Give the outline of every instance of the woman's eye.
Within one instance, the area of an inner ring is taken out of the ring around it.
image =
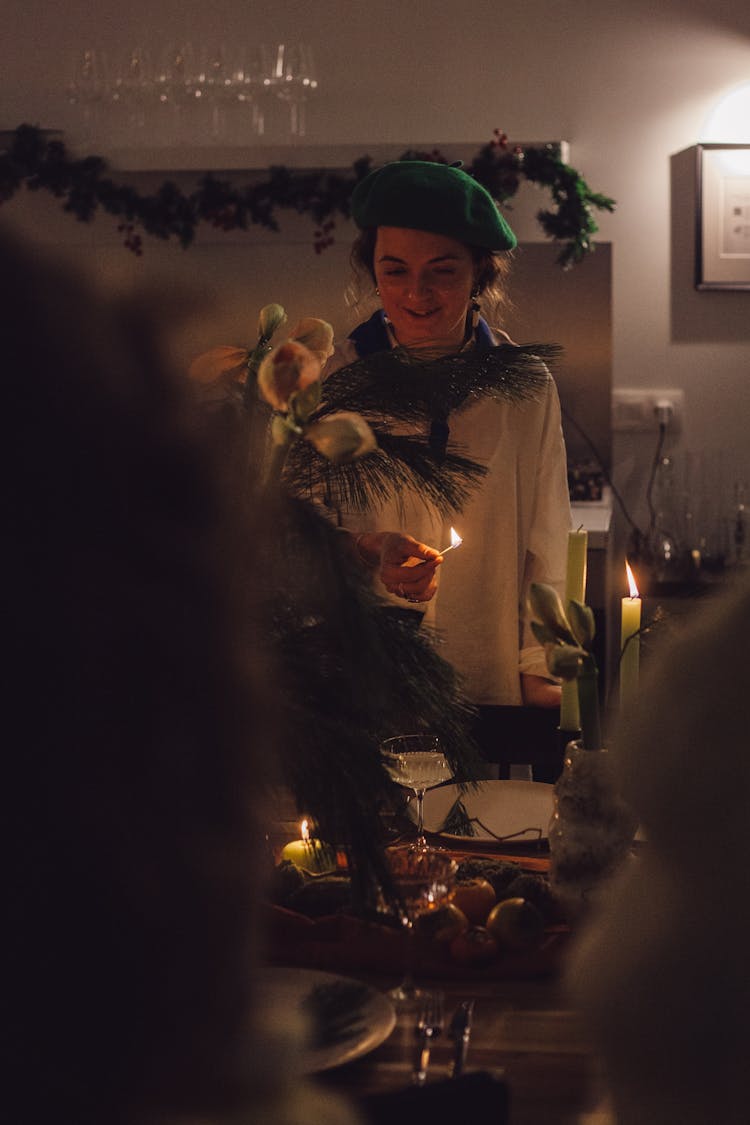
[[[401,276],[406,272],[402,269],[398,268],[389,269],[383,272],[385,277],[392,277]]]

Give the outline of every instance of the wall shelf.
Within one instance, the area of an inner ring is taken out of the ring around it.
[[[473,142],[416,142],[324,144],[294,143],[269,145],[252,143],[246,146],[230,145],[196,145],[114,148],[101,153],[112,167],[124,171],[152,171],[156,172],[185,171],[202,172],[257,171],[277,166],[299,169],[350,169],[354,162],[367,154],[375,165],[396,159],[409,149],[428,152],[438,150],[448,158],[470,162],[484,144],[485,140]],[[561,141],[519,142],[525,146],[556,145],[564,162],[569,161],[569,144]]]

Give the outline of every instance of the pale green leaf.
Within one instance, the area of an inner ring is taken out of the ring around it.
[[[300,390],[292,394],[289,401],[289,408],[295,419],[300,425],[304,424],[320,404],[322,396],[322,384],[317,380]]]
[[[577,678],[579,670],[582,653],[581,649],[570,645],[549,645],[546,649],[547,667],[553,675],[565,680],[572,680]]]
[[[287,318],[285,310],[280,304],[275,303],[271,303],[264,306],[259,313],[258,334],[259,338],[265,340],[269,340],[277,330],[280,327],[286,322]]]
[[[531,583],[528,600],[532,617],[546,626],[555,637],[567,643],[574,643],[575,639],[572,634],[558,593],[552,586],[542,583]]]
[[[584,647],[589,647],[594,638],[596,629],[593,611],[589,606],[571,599],[568,603],[568,618],[573,633],[577,641]]]
[[[558,644],[558,637],[545,625],[533,620],[530,624],[531,629],[535,637],[541,645]]]

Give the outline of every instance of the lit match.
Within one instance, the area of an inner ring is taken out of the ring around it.
[[[441,555],[445,555],[449,551],[453,550],[461,545],[463,541],[461,535],[460,537],[452,526],[450,530],[451,542],[449,546],[439,552]]]

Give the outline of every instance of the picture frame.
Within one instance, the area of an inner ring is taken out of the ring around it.
[[[696,256],[695,287],[699,290],[750,290],[750,144],[707,144],[697,144],[696,183]]]

